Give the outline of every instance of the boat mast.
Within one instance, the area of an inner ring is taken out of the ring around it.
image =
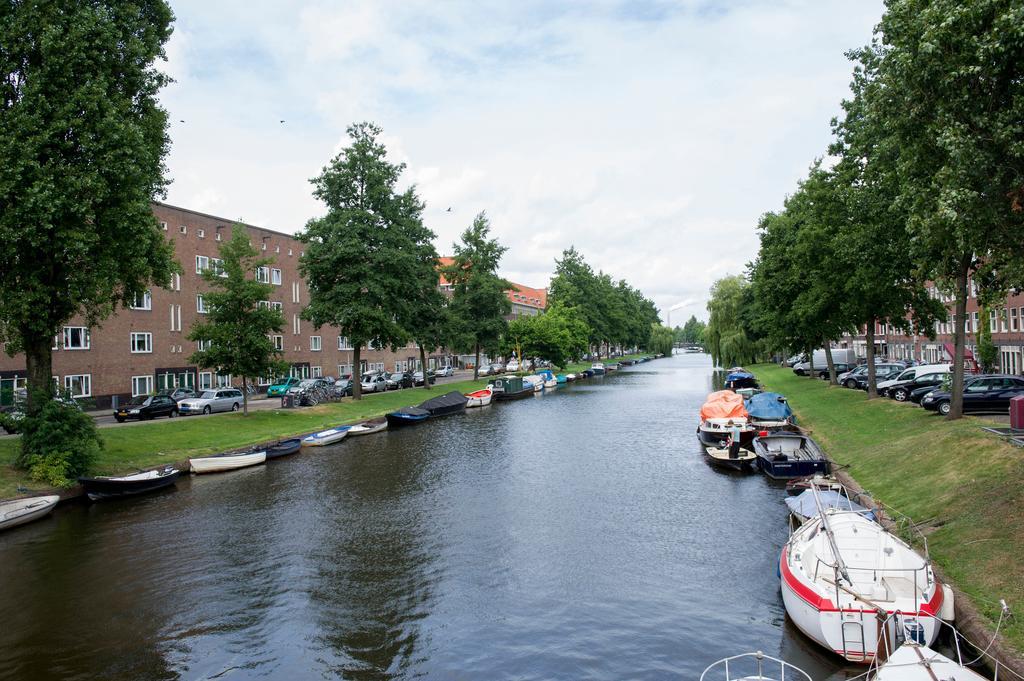
[[[821,502],[817,486],[812,479],[811,488],[819,516],[828,540],[840,574],[846,580],[848,584],[852,585],[852,581],[848,573],[847,567],[839,551],[833,531],[824,508]]]

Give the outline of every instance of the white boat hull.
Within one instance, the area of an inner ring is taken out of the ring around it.
[[[339,442],[345,438],[351,430],[351,428],[343,429],[332,429],[309,435],[302,440],[302,446],[325,446]]]
[[[347,434],[354,437],[368,435],[379,432],[387,429],[387,424],[386,420],[381,422],[370,425],[361,424],[353,426],[348,430]]]
[[[0,531],[11,528],[34,521],[50,513],[59,501],[59,495],[46,495],[48,496],[33,497],[0,502]]]
[[[493,396],[493,392],[483,396],[475,397],[467,395],[467,400],[466,408],[473,408],[486,406],[490,404]]]
[[[201,474],[221,472],[262,464],[266,461],[266,451],[229,456],[197,458],[190,459],[190,472],[197,474]]]
[[[947,681],[986,681],[986,678],[928,647],[904,642],[877,670],[871,681],[933,681],[937,678]]]
[[[558,385],[557,379],[552,379],[546,382],[542,385],[546,389],[556,389]]]

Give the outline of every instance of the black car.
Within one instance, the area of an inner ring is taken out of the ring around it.
[[[179,413],[177,402],[168,395],[154,395],[133,398],[130,402],[114,411],[113,415],[117,422],[121,423],[128,419],[149,420],[160,416],[177,417]]]
[[[965,383],[963,395],[963,412],[1008,413],[1010,400],[1014,397],[1024,395],[1024,378],[1010,375],[984,375],[971,378]],[[924,408],[945,415],[950,412],[951,391],[938,389],[923,398],[921,403]]]
[[[849,372],[855,369],[857,365],[841,362],[836,362],[834,365],[837,377],[841,374]],[[817,371],[819,372],[817,374],[820,379],[827,380],[829,379],[829,371],[827,366]]]
[[[910,397],[912,392],[922,388],[928,387],[934,389],[942,385],[948,374],[942,373],[925,374],[908,381],[901,381],[887,387],[886,394],[887,396],[897,401],[902,402],[907,401]]]
[[[386,381],[386,386],[387,390],[410,388],[414,386],[413,372],[409,371],[402,372],[394,372],[388,375]]]
[[[876,369],[875,383],[877,389],[877,384],[894,378],[904,371],[905,367],[899,367],[884,371]],[[865,373],[856,377],[856,388],[866,391],[868,386],[868,375]]]
[[[932,392],[941,388],[941,383],[940,386],[927,386],[918,388],[911,391],[908,400],[912,403],[920,405],[924,397]]]
[[[424,386],[424,381],[423,372],[419,370],[412,375],[415,386]],[[436,375],[434,371],[430,370],[427,374],[427,379],[431,385],[436,383]]]
[[[334,382],[333,386],[334,394],[339,397],[352,396],[353,389],[351,377],[351,374],[346,374]]]

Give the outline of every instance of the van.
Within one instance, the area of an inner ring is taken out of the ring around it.
[[[885,395],[888,388],[898,383],[903,384],[926,375],[941,374],[951,373],[951,364],[945,363],[943,364],[937,364],[916,366],[907,368],[894,378],[890,380],[880,382],[877,387],[880,395]]]
[[[853,366],[858,363],[858,359],[853,349],[834,348],[831,350],[833,362],[837,364],[847,364]],[[824,349],[820,349],[813,352],[813,365],[816,373],[823,369],[827,369],[827,361],[826,354]],[[802,361],[792,366],[795,374],[803,376],[808,374],[810,367],[810,362]]]

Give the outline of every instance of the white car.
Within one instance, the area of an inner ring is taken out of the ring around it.
[[[516,359],[512,359],[507,364],[505,369],[509,372],[514,372],[519,371],[519,364]]]
[[[439,367],[436,371],[436,375],[439,377],[450,377],[454,375],[454,368],[450,366],[446,366],[444,367]]]
[[[385,392],[387,388],[387,380],[385,374],[374,373],[372,374],[364,374],[361,379],[361,392],[366,393]]]
[[[181,415],[198,414],[209,414],[214,412],[237,411],[243,406],[243,396],[240,390],[233,388],[208,389],[195,398],[189,398],[178,403],[178,410]]]

